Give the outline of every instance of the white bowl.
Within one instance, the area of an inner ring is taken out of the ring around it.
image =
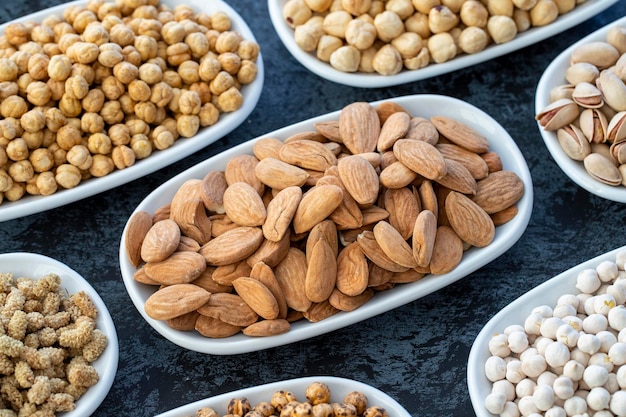
[[[378,74],[358,73],[346,73],[335,69],[329,64],[318,59],[314,54],[303,51],[295,42],[293,29],[288,26],[283,17],[282,10],[287,0],[268,0],[268,8],[272,23],[279,37],[287,49],[304,67],[321,77],[334,82],[355,87],[368,88],[375,88],[393,86],[433,77],[484,62],[541,41],[566,30],[599,13],[613,4],[618,0],[589,0],[578,6],[570,12],[561,16],[554,22],[543,27],[533,28],[516,36],[512,41],[498,45],[493,44],[476,54],[458,56],[450,61],[438,64],[432,64],[417,70],[404,70],[395,75],[387,76]]]
[[[559,297],[564,294],[569,293],[575,294],[579,293],[575,286],[578,273],[584,269],[594,269],[603,261],[615,261],[617,252],[626,249],[624,246],[589,260],[559,274],[529,291],[512,302],[491,318],[479,333],[473,344],[468,358],[467,379],[468,387],[472,404],[477,417],[495,417],[484,408],[484,400],[491,391],[492,383],[485,377],[484,366],[490,354],[488,347],[489,341],[494,334],[501,333],[507,326],[515,324],[523,325],[526,318],[535,307],[543,305],[555,306]]]
[[[179,138],[172,147],[162,151],[156,151],[150,157],[138,161],[132,166],[122,170],[117,170],[103,177],[90,179],[81,183],[76,188],[60,190],[50,196],[35,196],[27,195],[14,202],[3,201],[0,205],[0,222],[21,217],[59,207],[113,188],[149,174],[184,158],[221,139],[240,125],[254,109],[261,95],[264,81],[264,68],[261,53],[257,61],[258,72],[256,80],[240,89],[244,97],[242,107],[233,113],[222,113],[217,123],[212,126],[200,129],[196,135],[190,138]],[[241,16],[227,4],[221,0],[213,0],[209,2],[201,0],[161,0],[161,3],[173,7],[180,4],[189,5],[199,12],[210,14],[220,11],[226,12],[232,22],[232,28],[248,40],[256,41],[253,33]],[[0,34],[4,33],[6,26],[13,22],[40,21],[52,14],[61,15],[66,8],[75,5],[85,5],[88,0],[79,0],[46,9],[0,25]]]
[[[412,416],[399,403],[388,395],[373,387],[361,382],[345,378],[325,376],[313,376],[275,382],[243,389],[200,400],[161,414],[155,417],[185,417],[194,415],[197,410],[204,407],[211,407],[220,415],[225,415],[229,399],[246,397],[252,406],[263,401],[269,401],[274,393],[279,390],[287,390],[292,392],[300,402],[306,400],[305,390],[313,381],[327,384],[331,392],[331,402],[342,402],[345,395],[353,391],[359,391],[366,395],[369,406],[380,406],[386,409],[390,416],[399,417],[408,417]]]
[[[505,168],[515,172],[524,182],[526,192],[518,204],[518,215],[511,221],[497,228],[494,241],[484,249],[473,248],[465,253],[459,266],[452,272],[436,276],[428,276],[414,283],[400,285],[393,289],[378,293],[364,305],[352,312],[341,312],[319,322],[311,323],[306,320],[300,320],[294,323],[288,332],[277,336],[254,338],[240,334],[222,339],[205,338],[196,332],[185,332],[173,330],[162,321],[153,320],[144,312],[144,302],[155,291],[155,287],[139,283],[132,278],[136,269],[127,260],[124,236],[127,224],[122,236],[119,253],[121,270],[126,288],[138,311],[156,331],[177,345],[199,352],[214,354],[234,354],[260,350],[295,342],[332,331],[369,318],[415,300],[452,283],[464,277],[498,257],[514,244],[521,236],[529,222],[533,201],[532,180],[525,160],[515,142],[497,122],[484,112],[465,102],[449,97],[434,95],[414,95],[382,101],[395,101],[414,115],[426,117],[441,115],[452,117],[470,126],[490,139],[491,149],[499,154]],[[252,154],[253,144],[260,138],[269,136],[284,139],[295,133],[307,130],[314,130],[314,123],[331,120],[338,120],[340,111],[321,116],[280,129],[234,147],[203,162],[176,176],[156,189],[139,204],[135,211],[145,211],[152,213],[158,208],[170,202],[174,194],[183,182],[191,178],[201,178],[211,170],[223,170],[230,159],[240,154]]]
[[[538,122],[537,124],[545,145],[553,158],[562,171],[574,182],[587,191],[600,197],[617,202],[626,203],[626,186],[610,186],[594,179],[588,174],[581,162],[571,159],[563,150],[558,142],[556,132],[544,130]],[[559,54],[545,70],[537,86],[535,101],[535,115],[543,110],[550,102],[549,94],[551,89],[559,85],[566,84],[565,73],[569,65],[569,60],[572,50],[579,45],[595,41],[606,41],[606,35],[610,28],[617,25],[626,26],[626,16],[594,32],[578,41]]]
[[[108,344],[103,353],[93,364],[99,375],[100,379],[94,386],[90,387],[84,395],[77,400],[75,410],[60,414],[66,417],[90,417],[106,397],[113,383],[117,370],[119,354],[118,338],[113,321],[107,308],[100,296],[90,284],[79,274],[66,265],[56,260],[46,256],[32,253],[17,252],[0,254],[0,273],[12,273],[16,278],[21,276],[29,278],[37,279],[50,273],[56,273],[61,279],[61,285],[70,295],[82,291],[86,292],[97,308],[96,326],[107,336]]]

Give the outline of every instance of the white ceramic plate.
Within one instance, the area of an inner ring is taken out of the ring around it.
[[[386,409],[390,416],[399,417],[410,417],[409,413],[395,400],[381,391],[367,384],[346,378],[323,376],[313,376],[276,382],[226,393],[189,404],[161,414],[155,417],[185,417],[194,415],[197,410],[204,407],[211,407],[220,415],[225,415],[228,402],[233,398],[247,398],[252,406],[263,401],[269,401],[274,393],[279,390],[290,390],[300,402],[305,400],[305,388],[314,382],[319,382],[327,384],[331,392],[331,402],[341,402],[345,395],[353,391],[363,392],[367,397],[369,406],[380,406]]]
[[[569,293],[575,294],[579,293],[575,286],[578,273],[584,269],[594,269],[603,261],[615,261],[617,252],[626,249],[626,246],[611,251],[587,261],[561,273],[527,292],[501,310],[491,319],[487,323],[479,333],[474,342],[468,358],[467,381],[471,400],[477,417],[494,417],[484,407],[484,400],[491,391],[492,384],[486,377],[484,373],[484,364],[490,355],[488,347],[489,341],[494,334],[501,333],[507,326],[515,324],[523,324],[526,318],[535,307],[543,305],[555,306],[559,297],[564,294]]]
[[[537,124],[545,144],[554,160],[563,172],[575,183],[589,192],[603,198],[618,202],[626,203],[626,186],[610,186],[593,179],[586,171],[582,162],[571,159],[562,149],[558,142],[556,132],[544,130],[542,126]],[[537,87],[535,101],[535,115],[543,110],[550,102],[549,96],[550,90],[558,85],[566,84],[565,73],[569,65],[569,60],[572,50],[579,45],[595,41],[605,41],[607,33],[611,27],[618,25],[626,26],[626,17],[623,17],[583,38],[572,45],[559,54],[546,69],[541,77]]]
[[[155,152],[150,156],[123,170],[117,170],[106,176],[85,181],[75,188],[60,191],[48,196],[26,196],[15,202],[4,201],[0,206],[0,222],[56,208],[113,188],[149,174],[186,157],[222,138],[240,125],[254,109],[260,97],[264,81],[264,68],[261,53],[257,61],[258,71],[257,78],[241,90],[244,98],[242,107],[235,112],[222,114],[217,124],[201,129],[193,138],[181,138],[169,149]],[[179,4],[187,4],[196,10],[210,14],[220,11],[227,13],[232,22],[232,28],[241,34],[245,39],[256,41],[253,33],[241,16],[227,4],[220,0],[205,1],[201,0],[162,0],[161,3],[174,7]],[[43,10],[0,25],[0,34],[4,33],[6,26],[13,22],[40,21],[52,14],[61,15],[68,6],[86,4],[87,0],[79,0]]]
[[[283,6],[288,0],[268,0],[268,7],[272,23],[278,35],[289,52],[307,69],[321,77],[337,83],[356,87],[373,88],[392,86],[420,80],[451,72],[456,70],[474,65],[504,55],[553,36],[572,27],[611,6],[616,0],[590,0],[578,6],[570,12],[561,16],[554,22],[543,27],[533,28],[520,34],[513,40],[507,43],[489,46],[484,50],[476,54],[459,56],[447,62],[439,64],[432,64],[420,69],[411,71],[404,70],[398,74],[390,76],[385,76],[377,74],[353,73],[347,73],[336,70],[328,64],[317,59],[314,54],[306,52],[299,48],[294,39],[294,31],[285,22],[282,13]]]
[[[532,180],[525,160],[515,142],[501,126],[487,114],[468,103],[449,97],[434,95],[412,95],[388,100],[400,104],[412,114],[426,117],[441,115],[452,117],[472,127],[490,139],[491,149],[498,152],[506,169],[516,172],[525,184],[525,193],[518,205],[519,213],[513,220],[497,228],[495,239],[488,247],[480,249],[473,249],[465,253],[460,265],[451,273],[435,276],[428,276],[416,282],[400,286],[377,294],[363,306],[351,312],[341,312],[317,323],[311,323],[305,320],[295,322],[287,333],[271,337],[253,338],[240,334],[222,339],[205,338],[196,332],[184,332],[172,330],[164,322],[151,319],[144,311],[144,302],[156,288],[134,281],[133,274],[136,270],[127,260],[123,234],[120,247],[120,262],[122,275],[128,292],[137,309],[154,329],[175,344],[195,351],[213,354],[234,354],[260,350],[294,342],[332,331],[369,318],[415,300],[458,280],[500,256],[520,238],[529,221],[533,200]],[[136,209],[152,213],[158,208],[170,202],[175,192],[185,180],[192,178],[201,178],[211,170],[223,170],[230,159],[241,154],[252,154],[253,145],[258,138],[230,149],[203,162],[171,179],[151,193]],[[294,133],[314,129],[314,123],[331,120],[338,120],[340,111],[336,111],[263,135],[284,139]]]
[[[63,263],[43,255],[31,253],[17,252],[0,254],[0,273],[12,273],[16,278],[21,276],[36,279],[53,272],[61,277],[61,285],[70,295],[82,290],[88,294],[98,310],[96,321],[97,328],[104,332],[108,339],[108,344],[104,352],[93,364],[99,375],[100,379],[97,384],[88,389],[86,393],[76,402],[76,408],[72,412],[62,413],[63,417],[90,417],[106,397],[113,383],[117,370],[119,354],[119,348],[116,330],[108,309],[99,295],[91,285],[79,274]]]

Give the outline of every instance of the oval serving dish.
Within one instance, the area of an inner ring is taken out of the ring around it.
[[[101,355],[93,364],[99,375],[99,380],[94,386],[90,387],[84,395],[77,400],[75,410],[61,414],[66,417],[89,417],[95,412],[107,395],[113,383],[117,370],[119,355],[119,348],[116,330],[112,319],[106,305],[94,288],[80,274],[61,262],[46,256],[32,253],[17,252],[0,254],[0,272],[13,274],[15,278],[22,276],[35,279],[50,273],[56,273],[61,279],[61,286],[70,295],[80,291],[86,292],[93,302],[97,309],[96,326],[107,336],[108,342],[107,346]]]
[[[205,407],[211,407],[220,415],[225,415],[228,402],[233,398],[247,398],[252,406],[263,401],[269,401],[274,393],[279,390],[288,390],[295,394],[299,401],[305,401],[305,388],[315,382],[325,383],[331,390],[331,401],[340,402],[349,392],[358,391],[366,395],[369,406],[379,406],[385,408],[389,416],[400,417],[408,417],[412,416],[398,402],[383,392],[371,386],[361,382],[345,378],[325,376],[313,376],[281,381],[243,389],[200,400],[161,414],[155,417],[184,417],[194,415],[198,409]]]
[[[553,159],[564,173],[575,183],[589,192],[603,198],[617,202],[626,203],[626,186],[610,186],[592,178],[585,169],[582,162],[576,161],[570,158],[559,145],[555,131],[546,131],[537,123],[540,132],[544,142]],[[559,54],[546,69],[538,82],[535,100],[535,115],[543,110],[550,102],[549,95],[552,88],[562,84],[566,84],[565,73],[569,65],[569,59],[572,51],[579,45],[595,41],[604,41],[610,28],[617,25],[626,26],[626,16],[613,22],[583,38],[572,45]]]
[[[434,95],[414,95],[382,101],[392,101],[403,106],[411,115],[426,117],[437,115],[452,117],[475,129],[490,140],[492,150],[500,155],[504,168],[515,172],[524,181],[525,193],[517,205],[519,213],[508,223],[497,227],[494,241],[485,248],[473,248],[465,253],[459,266],[450,273],[434,276],[427,276],[416,282],[400,285],[390,290],[380,292],[362,306],[351,312],[342,312],[315,323],[302,320],[293,323],[289,331],[281,335],[255,338],[241,334],[221,339],[206,338],[195,332],[184,332],[171,329],[163,322],[152,319],[144,312],[144,302],[155,291],[155,287],[139,283],[132,278],[136,270],[127,259],[124,238],[128,222],[122,235],[119,254],[121,271],[129,296],[140,313],[153,328],[163,336],[179,346],[203,353],[228,355],[255,351],[287,344],[320,335],[369,318],[415,300],[452,283],[466,276],[495,259],[507,250],[520,238],[529,222],[533,201],[532,179],[525,160],[515,142],[497,122],[484,112],[465,102],[449,97]],[[191,178],[201,178],[211,170],[223,170],[230,159],[240,154],[252,154],[253,145],[258,139],[270,136],[283,140],[294,133],[314,129],[314,124],[323,121],[338,120],[340,111],[335,112],[298,123],[267,134],[234,147],[203,162],[174,177],[149,194],[134,210],[152,213],[158,208],[168,203],[182,183]]]
[[[262,91],[264,80],[264,68],[261,52],[256,62],[258,69],[257,78],[251,83],[242,87],[243,103],[241,108],[231,113],[222,113],[217,123],[211,126],[200,129],[196,135],[190,138],[180,138],[170,148],[157,152],[127,168],[115,171],[103,177],[90,179],[71,189],[64,189],[47,196],[38,196],[26,195],[17,201],[11,202],[6,201],[0,204],[0,222],[26,216],[62,206],[113,188],[149,174],[184,158],[222,138],[240,125],[256,107]],[[184,4],[193,7],[196,11],[210,14],[219,11],[225,12],[231,19],[232,29],[238,32],[246,39],[257,42],[248,25],[238,13],[222,0],[214,0],[207,2],[200,0],[161,0],[161,3],[173,7]],[[66,8],[73,5],[85,5],[87,0],[79,0],[46,9],[0,25],[0,34],[4,33],[6,26],[14,22],[40,21],[52,14],[61,15]]]
[[[533,28],[516,36],[512,41],[497,45],[490,45],[479,53],[461,55],[449,61],[439,64],[432,64],[417,70],[404,70],[395,75],[387,76],[377,74],[355,73],[347,73],[335,69],[329,64],[318,59],[314,54],[306,52],[299,48],[294,39],[294,31],[286,23],[283,17],[282,10],[287,0],[268,0],[268,7],[271,20],[275,30],[284,45],[294,58],[310,71],[323,78],[337,83],[355,87],[368,88],[375,88],[393,86],[433,77],[481,63],[517,50],[538,42],[568,29],[599,13],[614,4],[618,0],[588,0],[584,3],[577,6],[574,10],[559,17],[556,21],[543,27]]]
[[[527,292],[506,306],[490,319],[478,334],[473,344],[468,358],[467,381],[471,400],[477,417],[494,417],[484,408],[484,400],[491,391],[492,384],[487,378],[484,371],[485,363],[490,355],[488,345],[489,341],[494,334],[501,333],[507,326],[515,324],[524,324],[524,321],[534,308],[542,305],[555,306],[559,297],[564,294],[569,293],[576,294],[580,292],[575,287],[578,273],[585,269],[595,269],[597,265],[604,261],[614,261],[618,252],[626,248],[625,246],[606,253],[589,260],[561,273]]]

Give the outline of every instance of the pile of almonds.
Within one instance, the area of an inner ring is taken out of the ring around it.
[[[227,337],[241,332],[253,336],[268,336],[288,331],[292,322],[303,318],[315,323],[341,311],[352,311],[371,299],[374,293],[419,280],[427,274],[443,274],[454,270],[469,247],[485,247],[493,241],[496,227],[517,215],[516,203],[524,195],[524,184],[517,174],[503,169],[499,156],[489,149],[489,141],[473,129],[448,117],[415,117],[398,104],[387,100],[375,106],[364,102],[353,102],[342,109],[338,120],[317,123],[314,130],[298,132],[282,141],[268,136],[255,142],[252,155],[244,154],[229,159],[224,171],[210,171],[204,178],[185,181],[168,204],[151,213],[136,211],[127,224],[125,239],[128,260],[137,268],[134,279],[157,289],[145,302],[145,312],[154,319],[166,321],[172,328],[197,332],[209,337]]]
[[[564,75],[566,82],[553,88],[550,93],[550,104],[535,116],[539,123],[546,131],[555,131],[559,144],[568,157],[576,161],[581,161],[589,175],[596,180],[612,186],[626,185],[626,104],[626,27],[615,25],[609,29],[605,40],[580,44],[571,53],[570,64]]]
[[[447,62],[462,54],[476,54],[490,45],[506,43],[530,28],[546,26],[585,1],[523,0],[316,0],[286,0],[282,9],[284,21],[292,29],[295,42],[302,50],[310,53],[339,71],[393,75],[405,70],[416,70],[432,64]]]

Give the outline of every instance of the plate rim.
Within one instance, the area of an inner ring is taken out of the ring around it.
[[[555,294],[556,289],[564,286],[571,288],[576,282],[576,274],[584,269],[594,268],[601,262],[607,260],[615,260],[616,253],[626,250],[626,246],[620,246],[609,251],[593,257],[561,272],[527,291],[502,308],[487,321],[476,336],[469,353],[466,376],[468,389],[473,407],[477,417],[496,417],[484,409],[484,399],[479,396],[484,392],[478,388],[485,383],[486,378],[481,371],[483,363],[478,360],[488,354],[488,341],[493,331],[503,331],[505,326],[515,324],[522,324],[516,318],[527,316],[535,307],[545,304],[542,300],[550,299],[555,304],[562,292]]]
[[[99,323],[98,328],[106,333],[108,343],[103,353],[94,363],[99,364],[100,369],[107,369],[106,373],[99,372],[100,379],[96,385],[92,387],[81,397],[76,401],[77,407],[74,411],[62,413],[63,416],[80,417],[88,417],[94,413],[105,399],[110,391],[116,376],[119,363],[119,342],[115,325],[109,310],[102,298],[89,281],[67,264],[46,255],[30,252],[20,251],[16,252],[9,252],[0,254],[0,273],[15,273],[11,271],[5,271],[1,265],[10,262],[24,260],[24,266],[18,269],[32,270],[37,267],[51,273],[48,269],[55,269],[62,272],[61,276],[61,287],[67,290],[64,286],[64,281],[69,280],[76,286],[87,292],[98,309],[98,315],[96,319]],[[39,279],[39,276],[30,276],[29,278]],[[98,391],[89,391],[98,387]]]
[[[339,329],[375,316],[416,300],[442,288],[466,276],[500,256],[516,243],[524,232],[529,222],[533,204],[532,178],[524,157],[515,142],[504,128],[492,117],[474,105],[449,96],[429,94],[418,94],[380,100],[370,103],[374,105],[386,101],[393,101],[402,105],[414,100],[422,101],[433,100],[447,104],[456,103],[459,115],[466,111],[478,119],[487,120],[492,124],[488,127],[496,130],[499,138],[504,138],[510,152],[506,152],[514,162],[516,171],[525,183],[525,194],[518,203],[519,213],[510,223],[496,228],[496,237],[498,244],[479,249],[483,255],[464,256],[461,265],[449,274],[426,277],[416,283],[406,284],[409,288],[418,288],[417,297],[409,290],[399,293],[392,290],[376,294],[375,300],[384,300],[375,305],[371,300],[369,305],[350,312],[342,312],[316,323],[306,323],[310,326],[315,326],[313,331],[303,328],[303,323],[293,323],[290,331],[281,335],[258,338],[246,337],[239,335],[224,339],[202,338],[181,332],[172,331],[163,323],[149,318],[143,309],[143,302],[137,294],[150,288],[133,280],[132,274],[136,269],[130,265],[126,257],[125,235],[129,223],[125,225],[120,241],[119,260],[123,280],[130,298],[139,312],[150,325],[165,338],[182,347],[202,353],[221,355],[228,355],[252,352],[292,343]],[[254,143],[261,138],[269,136],[280,137],[291,130],[296,131],[319,121],[338,117],[340,110],[302,121],[262,135],[227,150],[196,165],[165,182],[150,193],[135,209],[129,218],[138,211],[142,210],[155,199],[161,198],[165,204],[173,187],[178,186],[187,178],[202,177],[216,161],[224,161],[232,156],[244,153],[250,153]],[[203,341],[201,347],[195,346],[199,341]],[[177,340],[173,340],[172,334],[177,335]]]
[[[320,375],[318,376],[308,376],[271,382],[256,386],[251,386],[220,394],[202,399],[180,406],[157,415],[156,417],[182,417],[189,414],[200,408],[211,406],[216,402],[223,401],[224,403],[234,397],[245,397],[252,393],[256,394],[261,391],[266,392],[271,392],[272,390],[287,389],[294,392],[295,390],[289,386],[297,385],[299,390],[311,383],[318,382],[329,384],[331,389],[331,399],[333,399],[332,393],[335,385],[345,385],[349,384],[350,390],[362,390],[368,392],[368,403],[373,406],[378,404],[374,404],[371,400],[371,395],[375,394],[377,398],[381,398],[387,403],[394,407],[386,411],[391,411],[398,417],[411,417],[407,410],[395,399],[383,391],[369,384],[356,380],[344,377]],[[300,395],[299,391],[296,395]]]
[[[492,45],[476,54],[458,56],[452,60],[439,64],[431,64],[426,67],[416,70],[404,70],[398,74],[389,76],[375,74],[347,73],[336,70],[328,64],[318,60],[309,53],[300,49],[295,42],[292,31],[284,22],[282,16],[282,6],[287,0],[267,0],[268,8],[273,27],[284,46],[290,53],[303,67],[320,77],[336,83],[354,87],[367,88],[376,88],[393,86],[417,81],[445,74],[490,60],[539,42],[564,31],[600,13],[620,0],[588,0],[571,11],[562,15],[554,22],[542,27],[535,27],[521,33],[512,41],[497,45]]]
[[[5,201],[0,204],[0,222],[21,218],[32,214],[36,214],[67,205],[123,185],[172,165],[220,140],[243,124],[257,106],[263,90],[265,73],[262,51],[260,51],[257,60],[257,77],[252,83],[242,86],[242,92],[244,99],[242,107],[234,112],[221,114],[217,123],[202,130],[190,138],[179,138],[172,147],[161,151],[156,151],[147,158],[137,161],[133,166],[120,170],[116,170],[105,176],[88,180],[71,189],[60,189],[55,193],[47,196],[25,195],[17,201]],[[203,2],[199,0],[161,0],[162,4],[171,5],[192,3],[195,8],[202,6],[204,10],[221,10],[227,12],[237,31],[243,34],[245,39],[258,42],[244,18],[223,0],[211,0],[211,2]],[[57,5],[14,19],[0,25],[0,33],[4,32],[6,26],[13,22],[23,22],[31,20],[41,21],[46,15],[62,13],[67,7],[86,4],[89,0],[74,0],[70,2]]]
[[[537,120],[536,124],[542,138],[543,142],[554,161],[564,174],[573,182],[590,193],[602,198],[621,203],[626,203],[626,185],[612,186],[602,183],[590,177],[585,170],[581,162],[575,161],[568,157],[558,143],[555,131],[546,131]],[[559,53],[546,68],[542,74],[536,87],[535,100],[535,115],[542,111],[549,103],[549,90],[558,84],[553,84],[554,79],[562,75],[563,84],[566,84],[565,73],[571,52],[580,45],[596,40],[604,40],[611,27],[618,25],[626,25],[626,16],[613,21],[580,39]]]

